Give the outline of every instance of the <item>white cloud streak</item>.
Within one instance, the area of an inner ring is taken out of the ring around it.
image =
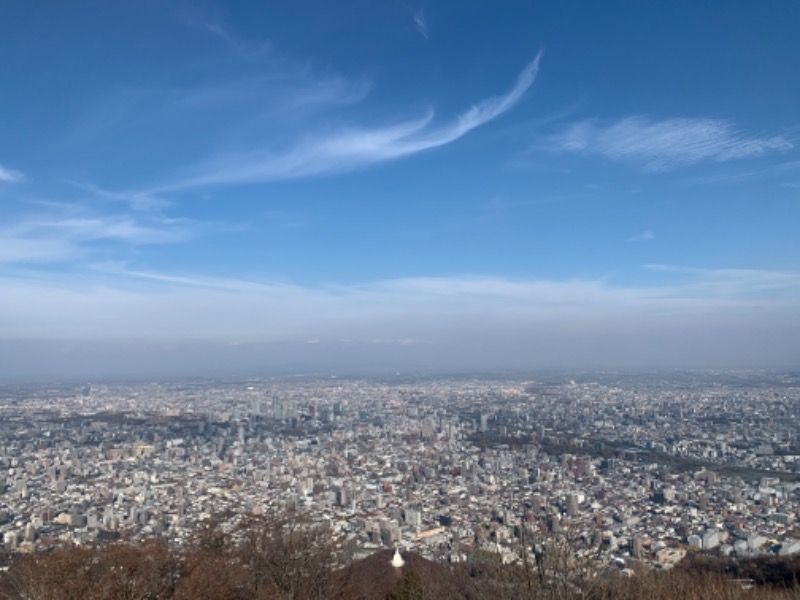
[[[0,182],[4,182],[11,183],[22,181],[24,179],[24,175],[19,171],[8,168],[0,164]]]
[[[165,199],[151,193],[146,192],[128,191],[114,191],[104,189],[90,182],[80,181],[69,181],[69,183],[102,199],[126,203],[134,210],[142,212],[157,212],[169,206],[170,202]]]
[[[639,233],[629,236],[625,241],[629,243],[637,243],[651,241],[655,239],[655,236],[653,232],[649,230],[646,230]]]
[[[550,151],[600,156],[615,161],[640,163],[646,170],[661,171],[703,162],[725,162],[730,160],[757,157],[773,151],[784,151],[792,148],[792,142],[781,136],[757,138],[744,135],[727,121],[715,119],[672,118],[659,121],[635,115],[607,125],[595,120],[587,120],[572,124],[561,132],[548,138],[546,146]]]
[[[43,232],[51,232],[56,235],[75,240],[93,241],[98,240],[113,240],[126,242],[134,244],[157,244],[178,241],[184,237],[180,231],[171,230],[145,225],[128,217],[115,217],[111,218],[72,218],[53,221],[44,221],[36,223],[31,229]]]
[[[313,288],[286,283],[269,283],[127,270],[124,265],[105,263],[99,272],[73,271],[69,274],[0,273],[0,374],[10,377],[80,376],[93,378],[115,373],[149,377],[155,374],[261,374],[272,369],[340,369],[348,373],[370,368],[387,369],[464,370],[608,367],[619,368],[685,366],[795,366],[800,357],[800,273],[731,269],[687,269],[666,265],[649,267],[663,282],[648,286],[622,286],[599,280],[512,280],[495,277],[427,277]]]
[[[185,156],[186,148],[180,141],[190,136],[198,152],[191,161],[207,155],[209,148],[226,148],[230,146],[249,148],[266,140],[282,140],[329,117],[330,112],[349,108],[361,101],[369,94],[370,84],[363,80],[349,80],[336,75],[320,75],[313,72],[307,64],[298,64],[274,59],[261,69],[258,75],[215,81],[213,85],[158,87],[130,87],[98,95],[71,124],[60,144],[66,147],[111,147],[123,140],[129,140],[130,150],[137,151],[137,140],[156,138],[165,147],[173,147],[175,157]],[[128,192],[131,202],[148,203],[148,197],[136,198],[136,193]],[[176,165],[164,165],[172,171]]]
[[[574,331],[588,334],[632,331],[673,326],[676,319],[724,319],[753,322],[779,315],[784,323],[800,325],[800,274],[791,272],[726,269],[717,270],[684,269],[668,266],[648,266],[679,281],[647,287],[617,286],[598,280],[511,280],[493,277],[452,277],[399,279],[356,285],[310,288],[287,283],[263,283],[239,280],[164,274],[122,269],[108,264],[97,276],[0,277],[0,336],[71,338],[76,336],[118,339],[195,339],[260,341],[353,340],[357,342],[415,339],[423,343],[440,343],[463,335],[479,341],[481,335],[523,332],[535,339],[536,332]]]
[[[10,264],[59,262],[71,260],[80,254],[80,249],[68,240],[64,239],[31,238],[25,237],[9,237],[0,234],[0,265]]]
[[[270,52],[270,43],[255,43],[235,33],[228,27],[224,25],[220,12],[189,2],[184,2],[176,5],[178,18],[186,25],[206,32],[226,43],[229,47],[245,58],[262,58]]]
[[[495,119],[515,106],[533,83],[538,73],[541,57],[541,52],[521,72],[512,88],[504,96],[492,97],[474,105],[449,124],[437,126],[433,125],[433,113],[429,112],[416,119],[388,126],[369,129],[363,128],[345,128],[321,137],[307,139],[282,152],[261,148],[222,157],[197,165],[184,177],[156,188],[151,192],[155,194],[202,186],[272,181],[343,172],[415,154],[454,142],[471,131]]]
[[[99,252],[98,243],[107,250],[107,244],[120,243],[131,246],[174,243],[187,238],[189,233],[182,222],[149,219],[146,223],[127,216],[49,216],[45,217],[30,217],[0,230],[0,264],[43,263],[58,263],[73,260],[77,257]]]
[[[414,13],[413,19],[415,26],[420,35],[426,40],[428,40],[429,36],[426,17],[424,11],[421,9]]]
[[[691,288],[695,290],[697,294],[708,294],[712,297],[727,296],[736,296],[742,298],[752,298],[760,294],[787,291],[800,292],[800,273],[788,271],[749,269],[706,269],[682,267],[673,265],[653,264],[647,264],[646,268],[652,271],[658,271],[689,279],[691,283]]]

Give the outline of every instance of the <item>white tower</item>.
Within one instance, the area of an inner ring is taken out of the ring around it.
[[[403,567],[405,561],[400,554],[399,549],[395,547],[395,552],[393,557],[391,561],[391,565],[395,568],[399,568]]]

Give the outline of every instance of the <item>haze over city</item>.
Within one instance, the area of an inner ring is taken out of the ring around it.
[[[800,355],[800,180],[798,3],[534,2],[302,2],[267,3],[175,2],[3,3],[0,11],[0,278],[0,378],[13,379],[254,375],[289,370],[369,371],[588,368],[797,366]]]

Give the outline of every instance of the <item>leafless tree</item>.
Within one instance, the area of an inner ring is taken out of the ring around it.
[[[254,598],[277,597],[300,600],[332,599],[345,596],[346,583],[337,572],[344,562],[341,553],[341,540],[327,527],[312,523],[306,519],[292,515],[277,517],[263,517],[248,519],[237,533],[242,537],[237,543],[237,554],[249,578],[248,584]]]

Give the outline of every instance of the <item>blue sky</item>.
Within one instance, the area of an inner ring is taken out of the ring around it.
[[[800,5],[795,0],[702,2],[614,1],[401,2],[347,1],[220,2],[99,0],[95,2],[4,2],[0,9],[0,377],[258,373],[278,369],[512,369],[667,366],[796,366],[800,360],[800,49],[796,36]]]

